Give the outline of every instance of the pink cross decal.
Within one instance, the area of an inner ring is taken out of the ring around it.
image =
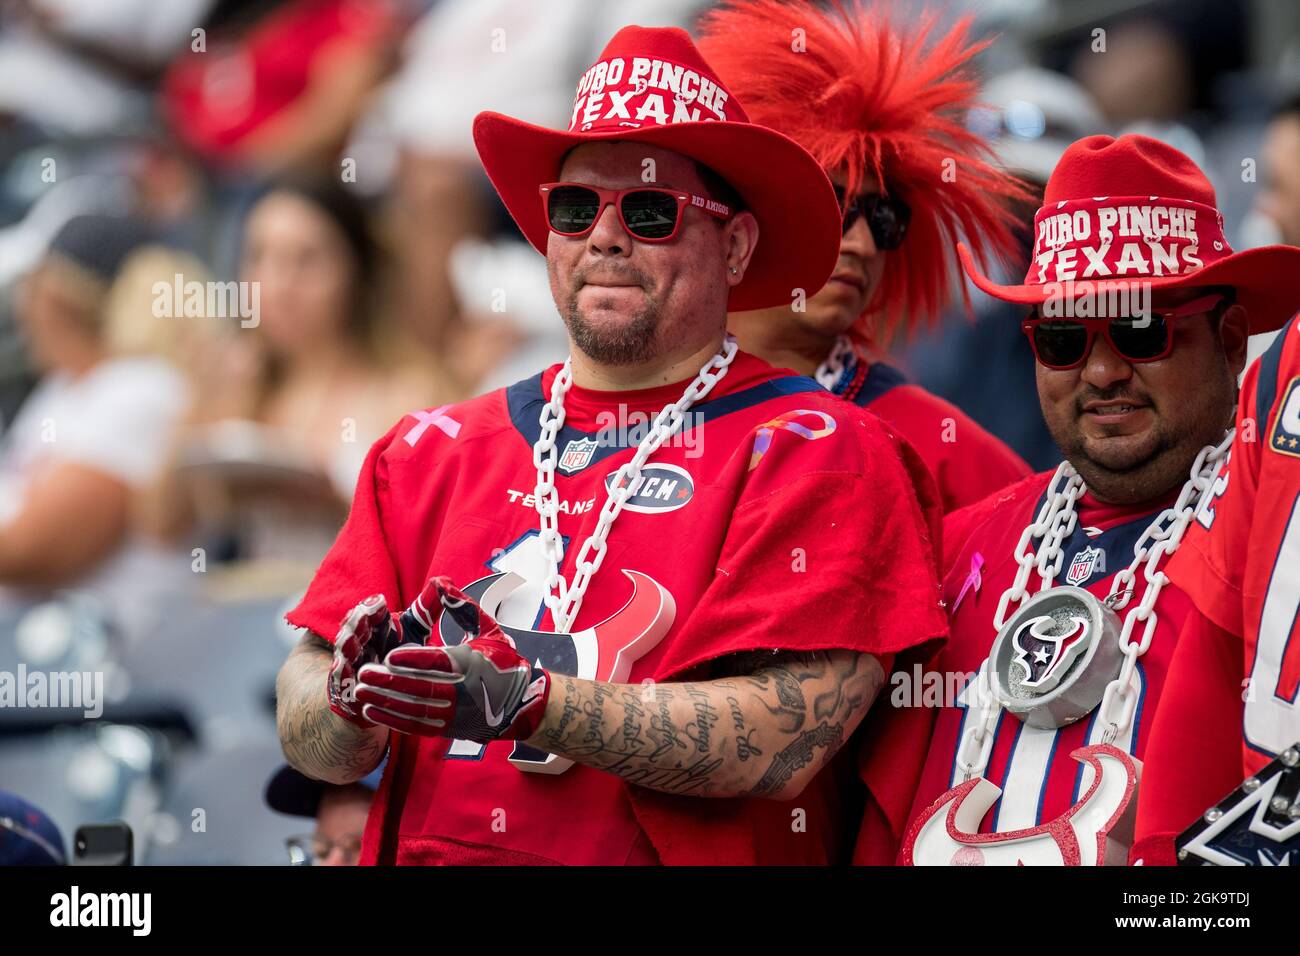
[[[414,447],[420,438],[430,426],[435,426],[452,438],[457,438],[461,426],[459,422],[443,414],[451,405],[445,405],[430,411],[420,411],[412,412],[410,416],[417,420],[418,424],[405,435],[404,439],[410,446]]]

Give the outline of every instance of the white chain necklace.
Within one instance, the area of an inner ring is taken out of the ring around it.
[[[544,584],[546,591],[544,601],[552,616],[556,632],[568,631],[580,610],[588,585],[603,561],[607,549],[606,540],[613,523],[639,482],[641,470],[650,456],[678,430],[687,411],[707,395],[725,375],[738,350],[736,339],[727,333],[719,351],[705,364],[677,402],[666,405],[657,415],[630,461],[622,465],[614,475],[595,528],[578,553],[572,584],[567,583],[559,570],[563,555],[563,541],[558,529],[559,502],[555,482],[557,460],[556,437],[565,420],[564,399],[573,382],[570,357],[554,378],[548,403],[543,406],[540,418],[541,434],[533,448],[533,459],[538,472],[533,498],[540,523],[540,540],[543,553],[550,563]]]
[[[1156,600],[1169,578],[1158,568],[1162,560],[1177,549],[1200,503],[1219,478],[1235,431],[1230,428],[1219,445],[1207,445],[1199,452],[1174,505],[1163,510],[1144,531],[1135,546],[1133,562],[1115,575],[1105,604],[1117,612],[1130,603],[1139,566],[1143,566],[1145,585],[1141,601],[1125,615],[1118,642],[1124,659],[1119,673],[1107,686],[1098,709],[1105,743],[1110,743],[1128,726],[1135,713],[1138,694],[1131,692],[1131,681],[1138,659],[1149,649],[1157,625]],[[1025,528],[1014,552],[1018,567],[1014,582],[1002,593],[993,621],[995,633],[1004,627],[1012,606],[1027,598],[1030,573],[1037,567],[1041,582],[1040,592],[1051,589],[1065,559],[1060,544],[1077,526],[1076,502],[1086,491],[1084,483],[1068,460],[1059,466],[1048,487],[1046,498],[1035,520]],[[964,733],[956,756],[964,781],[983,774],[992,749],[995,725],[1002,707],[991,687],[990,662],[986,657],[976,678],[976,702],[980,715]],[[1136,643],[1131,637],[1139,622],[1144,625],[1141,637]],[[1031,548],[1037,538],[1042,542],[1036,554]]]
[[[835,392],[843,377],[847,367],[857,363],[857,354],[850,339],[844,335],[839,335],[828,356],[815,370],[813,377],[823,388]]]

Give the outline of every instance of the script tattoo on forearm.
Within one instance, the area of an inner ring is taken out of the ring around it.
[[[876,696],[885,676],[874,656],[840,649],[820,652],[747,655],[726,659],[720,679],[641,686],[612,684],[555,674],[547,712],[531,745],[621,777],[627,782],[667,793],[715,797],[757,796],[777,798],[803,786],[830,759],[852,732]]]
[[[300,771],[314,778],[339,783],[360,779],[377,765],[386,746],[387,734],[380,728],[368,730],[355,726],[331,712],[325,688],[332,659],[332,646],[317,635],[309,633],[294,649],[276,679],[277,726],[283,751],[289,763]]]

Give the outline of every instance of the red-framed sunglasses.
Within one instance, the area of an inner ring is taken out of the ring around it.
[[[646,242],[665,242],[674,238],[679,230],[685,208],[692,206],[723,221],[731,217],[730,206],[705,196],[657,187],[641,186],[615,190],[571,182],[542,184],[539,188],[550,230],[565,237],[579,237],[591,231],[607,206],[614,203],[624,229],[638,240]]]
[[[1173,349],[1174,322],[1179,319],[1209,312],[1225,300],[1223,295],[1210,294],[1169,309],[1152,309],[1147,316],[1127,316],[1083,321],[1039,316],[1037,308],[1022,322],[1022,329],[1028,338],[1038,363],[1054,370],[1068,370],[1082,365],[1090,354],[1098,332],[1102,334],[1112,350],[1128,362],[1137,364],[1157,361],[1167,357]]]

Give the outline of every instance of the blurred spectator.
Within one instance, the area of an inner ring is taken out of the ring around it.
[[[290,838],[286,841],[291,863],[295,865],[336,866],[352,866],[357,864],[363,832],[373,796],[382,776],[384,764],[356,783],[340,786],[313,780],[288,765],[281,767],[266,785],[265,800],[270,808],[282,814],[314,818],[316,822],[315,833]]]
[[[938,329],[919,335],[905,353],[905,362],[917,383],[955,404],[1039,470],[1054,466],[1060,454],[1045,427],[1039,410],[1032,352],[1019,327],[1026,309],[990,298],[969,287],[974,319],[972,323],[963,309],[948,315]],[[967,125],[987,137],[1004,165],[1035,188],[1035,199],[1015,211],[1024,228],[1020,232],[1022,251],[1019,264],[997,281],[1020,281],[1027,271],[1033,244],[1033,220],[1047,180],[1067,145],[1080,138],[1107,130],[1100,112],[1080,85],[1059,74],[1044,69],[1026,67],[990,79],[982,96],[983,106],[972,111]]]
[[[43,376],[0,444],[0,600],[43,594],[60,587],[87,590],[99,598],[110,617],[127,628],[177,562],[131,533],[131,492],[155,479],[187,400],[185,383],[176,369],[156,358],[115,354],[106,334],[106,303],[127,260],[148,238],[143,228],[133,220],[99,216],[78,216],[61,228],[43,259],[22,285],[17,311],[32,357]]]
[[[444,389],[436,368],[428,360],[395,362],[388,356],[394,345],[384,341],[373,293],[378,284],[378,258],[360,201],[336,182],[301,180],[274,185],[251,208],[244,222],[240,296],[256,307],[250,319],[205,319],[211,329],[194,372],[196,396],[185,435],[174,454],[174,466],[154,501],[151,526],[163,536],[176,539],[196,524],[216,542],[231,541],[227,557],[284,559],[313,566],[331,542],[346,513],[360,466],[370,445],[409,411],[433,405]]]
[[[62,866],[67,862],[63,847],[63,840],[56,824],[38,808],[12,793],[0,790],[0,867],[28,865],[45,866]]]
[[[213,165],[228,172],[242,171],[263,175],[291,169],[338,174],[339,151],[374,87],[390,68],[396,41],[409,16],[402,0],[294,0],[279,5],[245,4],[239,15],[220,19],[172,63],[163,83],[163,108],[179,138]]]
[[[1117,127],[1142,120],[1173,121],[1181,119],[1193,104],[1193,72],[1189,50],[1173,26],[1156,19],[1142,19],[1116,25],[1109,30],[1104,51],[1094,53],[1090,48],[1078,54],[1072,71],[1096,101],[1105,116]]]
[[[162,5],[150,0],[10,0],[0,8],[4,32],[0,36],[0,113],[27,118],[55,135],[87,137],[119,132],[148,119],[147,82],[169,57],[190,38],[190,32],[211,6],[214,0],[172,0]]]
[[[1300,247],[1300,97],[1289,101],[1276,113],[1266,129],[1261,163],[1264,189],[1257,203],[1258,211],[1271,220],[1276,227],[1280,242]]]
[[[1273,244],[1300,246],[1300,96],[1283,104],[1274,114],[1264,130],[1259,167],[1259,191],[1241,226],[1239,247],[1250,248]],[[1268,349],[1279,332],[1251,336],[1248,346],[1247,365]]]
[[[1225,77],[1247,65],[1251,30],[1262,5],[1252,0],[1147,0],[1141,3],[1116,4],[1112,11],[1100,14],[1085,3],[1056,19],[1058,24],[1072,23],[1072,29],[1056,33],[1054,48],[1047,50],[1045,64],[1071,74],[1087,91],[1115,130],[1140,121],[1186,124],[1203,136],[1223,102]],[[1067,3],[1058,0],[1059,13],[1066,13]]]

